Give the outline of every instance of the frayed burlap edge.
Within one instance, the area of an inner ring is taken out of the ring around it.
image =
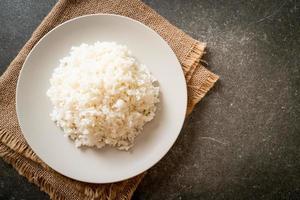
[[[188,93],[194,95],[188,96],[188,100],[187,115],[189,115],[193,110],[196,104],[205,96],[208,91],[212,88],[219,78],[217,75],[208,71],[208,74],[206,80],[199,86],[194,84],[195,82],[192,78],[188,83]],[[193,76],[196,76],[201,73],[203,69],[207,70],[201,65],[194,70]]]
[[[183,63],[182,64],[183,68],[188,68],[187,72],[185,73],[186,83],[187,81],[188,98],[188,102],[186,115],[189,115],[191,113],[195,106],[206,94],[214,85],[215,83],[219,78],[219,76],[213,73],[208,70],[202,65],[200,63],[202,57],[205,52],[206,44],[207,43],[202,43],[197,41],[186,56],[185,62]],[[203,83],[201,85],[197,84],[197,78],[201,76],[202,78],[204,73],[205,75],[205,80],[201,82]]]
[[[5,130],[0,128],[0,142],[4,144],[6,144],[7,147],[19,154],[29,159],[42,165],[43,167],[48,168],[48,166],[39,159],[39,158],[28,145],[21,142],[16,138],[15,138],[10,134],[8,134]]]
[[[192,76],[195,70],[199,64],[200,60],[202,57],[204,53],[204,51],[206,47],[206,43],[201,43],[197,41],[191,49],[190,52],[184,57],[186,58],[184,63],[182,63],[183,70],[184,68],[185,70],[183,71],[186,71],[185,76],[187,83],[188,83]]]

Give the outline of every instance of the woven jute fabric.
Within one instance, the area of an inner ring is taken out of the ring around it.
[[[92,184],[76,181],[57,173],[40,160],[27,144],[21,132],[16,115],[15,102],[15,94],[17,81],[19,73],[25,59],[32,48],[45,34],[58,25],[72,18],[88,14],[103,13],[112,13],[127,16],[145,24],[161,35],[174,51],[181,64],[187,82],[188,92],[188,102],[187,115],[191,112],[198,101],[202,98],[218,79],[218,76],[209,71],[201,65],[200,60],[204,52],[205,44],[193,39],[182,31],[169,23],[169,22],[139,0],[59,0],[58,2],[32,35],[30,39],[21,50],[17,56],[11,63],[5,72],[0,78],[0,155],[4,160],[12,165],[20,174],[24,176],[31,182],[37,185],[41,190],[47,192],[52,199],[80,200],[85,199],[130,199],[133,193],[145,174],[141,174],[131,179],[116,183],[106,184]]]

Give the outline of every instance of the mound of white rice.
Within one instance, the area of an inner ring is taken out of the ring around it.
[[[134,139],[141,131],[146,122],[152,120],[155,115],[156,107],[156,103],[159,102],[159,87],[154,84],[156,81],[145,66],[138,63],[126,46],[119,45],[113,42],[97,42],[93,45],[83,44],[77,47],[72,47],[69,55],[60,60],[60,64],[54,71],[50,80],[51,85],[47,92],[54,108],[50,115],[52,120],[55,121],[58,126],[62,128],[65,134],[75,141],[75,146],[93,146],[100,148],[106,145],[114,146],[122,150],[128,150],[133,144]]]

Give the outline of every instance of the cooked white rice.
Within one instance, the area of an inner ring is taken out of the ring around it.
[[[65,135],[74,140],[77,147],[84,146],[93,146],[100,148],[106,145],[114,146],[122,150],[128,150],[133,144],[134,139],[141,131],[146,122],[152,120],[155,115],[156,107],[156,103],[159,102],[159,87],[154,84],[156,80],[150,73],[146,66],[138,63],[126,46],[120,45],[113,42],[97,42],[92,45],[83,44],[77,47],[72,47],[69,55],[60,60],[60,64],[54,71],[50,80],[51,85],[47,92],[47,94],[53,105],[53,110],[50,115],[52,120],[63,129]]]

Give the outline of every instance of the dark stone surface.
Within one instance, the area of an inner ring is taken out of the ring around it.
[[[300,82],[300,9],[300,1],[262,0],[241,1],[177,0],[145,0],[148,4],[173,23],[195,38],[208,43],[206,58],[210,69],[222,77],[213,89],[198,105],[188,119],[176,143],[167,155],[155,166],[151,169],[135,193],[133,200],[146,199],[273,199],[300,199],[300,100],[299,96]],[[27,1],[16,0],[10,1],[0,0],[0,68],[2,73],[55,2],[54,0],[44,1],[33,0]],[[21,177],[8,165],[0,161],[0,199],[48,199],[47,195]]]

